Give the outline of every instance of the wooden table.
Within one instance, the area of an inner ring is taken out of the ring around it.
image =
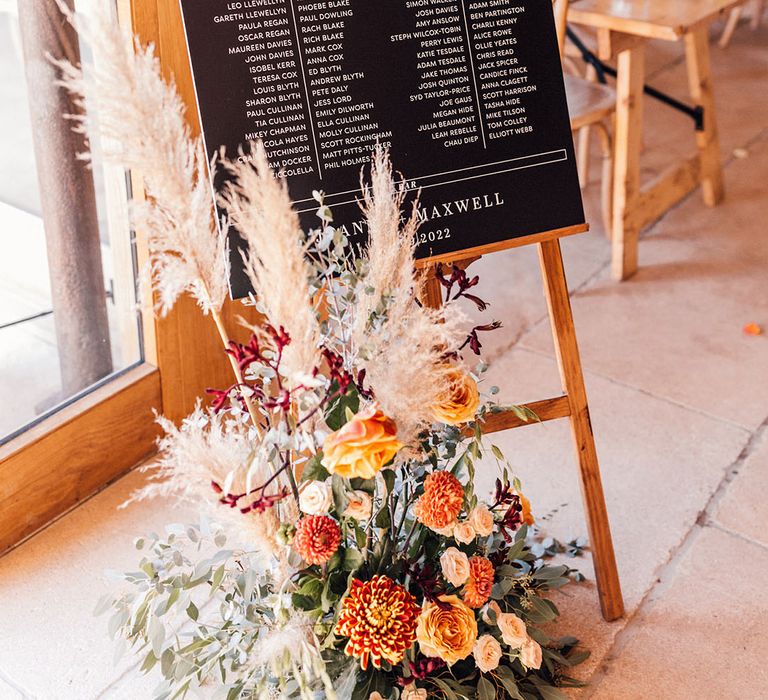
[[[616,118],[612,241],[612,274],[615,279],[622,280],[636,273],[638,262],[638,239],[641,228],[653,221],[700,184],[706,206],[715,206],[724,196],[722,168],[711,79],[708,28],[713,20],[741,4],[745,0],[572,0],[568,17],[569,22],[594,28],[597,33],[598,55],[603,61],[617,58],[617,114]],[[684,41],[691,99],[704,110],[703,130],[695,132],[697,151],[695,156],[675,166],[644,187],[640,181],[640,158],[643,116],[643,90],[645,74],[645,45],[652,39],[668,41]]]

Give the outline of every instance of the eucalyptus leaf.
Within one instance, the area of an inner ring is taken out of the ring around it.
[[[492,682],[482,676],[479,679],[477,691],[477,700],[495,700],[496,696],[496,689]]]
[[[344,479],[337,474],[334,474],[332,478],[332,492],[334,504],[334,507],[337,513],[341,514],[345,512],[349,503],[349,499],[347,495]]]

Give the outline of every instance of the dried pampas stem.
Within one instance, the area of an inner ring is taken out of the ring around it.
[[[416,232],[419,222],[415,203],[410,217],[402,224],[401,215],[406,192],[395,183],[387,151],[377,147],[372,162],[370,187],[363,186],[363,211],[368,223],[369,242],[364,252],[365,274],[358,287],[352,332],[352,344],[376,398],[383,410],[397,422],[399,438],[407,444],[434,419],[432,410],[450,386],[451,368],[444,357],[447,349],[458,347],[466,334],[463,329],[464,315],[454,307],[448,315],[441,309],[430,309],[416,302],[424,284],[423,274],[416,271],[414,255]]]
[[[294,378],[309,376],[318,364],[318,349],[320,342],[320,331],[312,300],[310,285],[311,272],[306,258],[307,248],[297,215],[293,208],[285,183],[274,176],[262,143],[252,143],[248,154],[234,160],[222,157],[221,166],[231,177],[220,196],[220,203],[247,244],[247,250],[243,255],[245,270],[269,322],[276,328],[283,326],[292,340],[285,349],[283,364],[289,377]]]

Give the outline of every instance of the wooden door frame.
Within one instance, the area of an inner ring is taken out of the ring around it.
[[[150,300],[144,300],[143,331],[143,361],[75,401],[0,447],[0,554],[10,549],[142,462],[154,452],[157,432],[153,411],[159,411],[177,423],[191,411],[208,386],[225,387],[232,383],[230,366],[211,318],[204,316],[191,298],[183,297],[165,318],[153,317]],[[166,77],[172,77],[188,106],[190,124],[194,134],[200,132],[179,4],[174,0],[117,0],[120,21],[129,24],[143,43],[153,43]],[[223,315],[229,334],[238,335],[237,315],[249,315],[242,305],[228,301]],[[146,243],[139,230],[136,235],[139,264],[147,261]],[[131,174],[134,196],[142,192],[140,174]]]

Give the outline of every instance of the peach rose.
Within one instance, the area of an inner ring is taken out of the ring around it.
[[[443,575],[448,582],[457,587],[461,586],[468,580],[470,573],[469,559],[466,554],[454,547],[448,547],[440,558],[440,562]]]
[[[469,522],[479,536],[486,537],[490,536],[493,532],[495,526],[493,515],[489,509],[483,505],[479,505],[469,514]]]
[[[317,481],[307,481],[300,486],[299,493],[299,507],[302,512],[309,515],[322,515],[328,513],[333,501],[332,490],[329,482]]]
[[[515,649],[522,647],[525,642],[529,639],[525,622],[519,617],[513,613],[502,613],[497,616],[496,623],[502,634],[502,638],[505,644]]]
[[[455,595],[440,595],[439,600],[444,603],[448,603],[450,607],[443,609],[434,602],[426,602],[418,619],[416,634],[422,653],[426,656],[441,659],[451,665],[470,656],[477,637],[477,624],[474,612]]]
[[[453,537],[459,542],[463,544],[469,544],[473,542],[476,537],[476,533],[472,525],[468,522],[464,522],[456,525],[453,530]]]
[[[383,696],[377,691],[373,691],[369,696],[369,700],[384,700]]]
[[[498,666],[503,654],[501,646],[497,640],[491,635],[485,634],[478,639],[473,648],[473,655],[478,668],[481,672],[486,673],[495,670]]]
[[[540,645],[534,640],[529,637],[520,649],[520,659],[524,666],[529,669],[538,669],[541,667],[542,659],[542,651]]]
[[[356,490],[348,493],[349,503],[343,514],[344,516],[351,517],[356,520],[361,521],[369,520],[372,513],[373,503],[371,495],[364,491]]]
[[[438,398],[437,402],[432,408],[432,412],[436,420],[451,425],[460,425],[474,419],[480,403],[480,397],[477,385],[474,379],[459,367],[453,367],[447,371],[447,388]]]
[[[356,478],[371,479],[392,459],[402,447],[396,436],[397,431],[395,423],[374,406],[358,413],[339,430],[327,436],[324,441],[322,462],[328,471],[346,478]]]

